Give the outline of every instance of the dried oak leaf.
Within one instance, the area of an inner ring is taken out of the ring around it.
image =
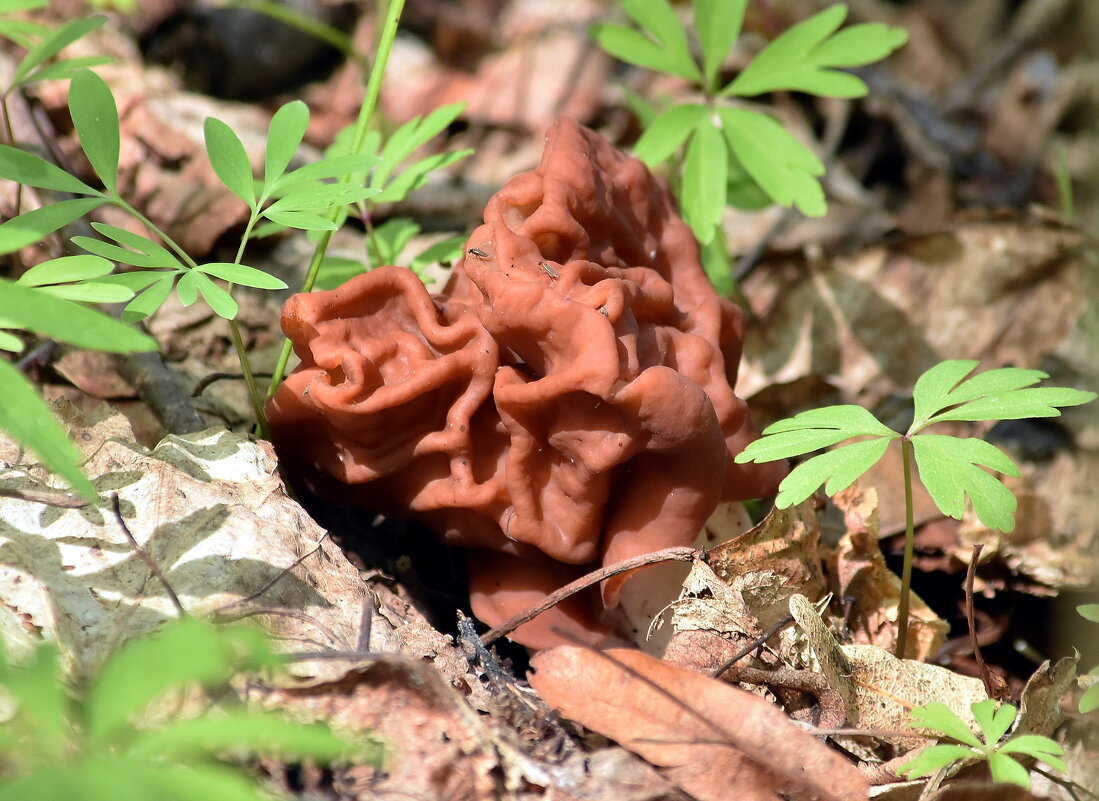
[[[783,469],[777,465],[741,466],[731,460],[754,435],[745,404],[734,392],[743,329],[741,310],[716,294],[701,268],[697,245],[665,188],[644,165],[567,117],[550,128],[540,167],[512,178],[493,198],[445,292],[433,297],[409,270],[383,266],[332,291],[292,297],[283,311],[283,327],[302,362],[268,406],[272,437],[285,466],[320,495],[377,511],[419,517],[448,543],[479,550],[470,560],[473,611],[488,624],[500,623],[597,564],[611,564],[665,547],[690,545],[720,502],[755,497],[772,490]],[[571,599],[518,630],[513,638],[536,648],[562,643],[557,626],[593,643],[608,635],[603,613],[616,605],[624,576],[617,576],[595,593]]]
[[[663,769],[664,774],[699,801],[776,801],[781,798],[832,801],[867,798],[867,781],[855,766],[810,734],[796,727],[774,705],[732,686],[631,650],[598,651],[574,646],[560,646],[537,654],[531,661],[535,671],[529,680],[546,702],[567,717],[614,740]]]

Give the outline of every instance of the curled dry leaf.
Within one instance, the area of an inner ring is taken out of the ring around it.
[[[878,544],[879,535],[878,496],[874,487],[863,489],[858,483],[836,495],[834,501],[844,515],[846,531],[838,544],[829,570],[838,584],[834,589],[839,597],[854,599],[853,613],[849,625],[856,643],[874,645],[890,651],[894,649],[897,636],[897,620],[901,589],[900,579],[887,566]],[[912,593],[909,629],[905,657],[919,661],[928,660],[942,646],[949,628],[948,623],[934,613],[921,598]]]
[[[777,708],[757,697],[736,688],[655,659],[637,651],[615,650],[604,652],[573,646],[563,646],[538,653],[532,660],[531,684],[550,705],[567,717],[614,740],[663,769],[665,775],[700,801],[776,801],[780,798],[842,801],[867,798],[867,781],[854,766],[811,735],[794,726]]]
[[[964,721],[975,727],[970,705],[988,698],[982,680],[960,675],[939,666],[898,658],[882,648],[872,645],[840,645],[808,599],[796,594],[790,600],[790,611],[808,638],[828,682],[844,699],[849,727],[900,732],[906,730],[912,708],[934,701],[944,703]],[[920,746],[924,742],[913,738],[885,736],[885,740],[901,746]]]

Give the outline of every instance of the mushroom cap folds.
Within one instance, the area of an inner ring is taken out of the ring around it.
[[[448,543],[485,551],[470,558],[473,611],[488,624],[497,624],[587,570],[670,546],[690,545],[718,503],[771,493],[783,473],[778,465],[735,465],[733,458],[754,436],[745,404],[733,391],[742,342],[742,313],[715,293],[700,264],[698,247],[663,185],[645,166],[571,119],[561,119],[550,129],[540,167],[512,178],[492,199],[445,291],[433,297],[406,268],[380,267],[330,291],[294,296],[286,304],[281,323],[302,362],[272,398],[268,412],[273,441],[287,469],[320,495],[385,513],[418,517]],[[512,638],[536,648],[562,642],[558,628],[593,644],[607,635],[601,613],[615,605],[625,573],[521,627]]]

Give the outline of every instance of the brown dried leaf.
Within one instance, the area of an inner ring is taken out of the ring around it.
[[[873,488],[863,489],[860,481],[834,497],[835,504],[843,511],[847,530],[837,546],[834,559],[830,561],[830,572],[837,581],[837,596],[854,599],[853,615],[849,625],[857,642],[891,650],[895,647],[897,636],[897,619],[901,588],[901,581],[887,566],[878,545],[879,534],[877,493]],[[937,652],[944,642],[949,629],[948,623],[935,614],[920,597],[911,593],[909,629],[905,657],[924,662]]]
[[[613,650],[604,653],[574,646],[564,646],[541,652],[532,659],[531,684],[553,708],[581,724],[611,738],[664,769],[663,773],[700,801],[776,801],[780,798],[865,799],[869,790],[864,776],[851,764],[809,734],[795,727],[778,709],[759,698],[731,686],[656,660],[637,651]]]
[[[962,676],[939,666],[894,657],[891,653],[872,645],[854,645],[840,646],[811,603],[803,595],[790,598],[790,611],[810,642],[829,684],[844,698],[849,726],[857,728],[903,731],[907,729],[911,709],[933,701],[943,702],[963,720],[974,726],[970,705],[988,697],[983,684],[979,679]],[[917,746],[923,742],[905,737],[882,737],[898,745]]]

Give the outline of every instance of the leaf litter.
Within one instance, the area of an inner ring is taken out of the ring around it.
[[[885,225],[900,221],[900,242],[857,249],[839,257],[788,257],[808,243],[837,241],[856,224],[795,225],[775,240],[781,246],[743,286],[756,316],[741,385],[747,394],[772,392],[800,381],[812,387],[806,406],[828,393],[877,409],[903,396],[921,370],[941,358],[977,358],[986,364],[1046,368],[1061,384],[1095,386],[1095,277],[1088,237],[1077,228],[1037,215],[957,217],[954,211],[980,190],[981,173],[961,181],[949,171],[956,141],[930,144],[905,179],[914,183]],[[614,747],[598,746],[589,754],[551,724],[547,711],[502,714],[457,649],[384,582],[370,581],[373,650],[398,654],[353,669],[327,660],[301,664],[310,681],[271,690],[262,702],[312,710],[316,717],[389,731],[395,757],[389,776],[347,775],[349,798],[396,791],[423,797],[481,798],[499,791],[500,771],[512,797],[682,798],[671,782]],[[873,487],[887,500],[900,470],[885,457],[881,472],[839,499],[846,532],[836,543],[811,508],[768,523],[750,536],[694,565],[683,596],[668,612],[673,640],[700,635],[688,649],[697,668],[712,669],[777,623],[793,596],[833,597],[826,611],[829,642],[818,629],[821,652],[890,647],[894,583],[875,541],[897,530],[896,502],[873,503]],[[755,726],[771,721],[764,743],[793,726],[723,685],[628,653],[616,664],[577,648],[565,656],[544,654],[542,677],[560,669],[563,700],[576,702],[576,676],[598,675],[590,692],[619,688],[588,727],[634,746],[696,797],[747,797],[794,780],[782,773],[787,755],[740,749],[676,702],[685,702],[708,717],[727,707]],[[116,417],[78,428],[94,452],[92,474],[142,513],[166,516],[129,521],[140,543],[165,530],[182,540],[162,553],[176,583],[194,556],[179,551],[188,542],[230,562],[238,553],[216,543],[243,506],[257,510],[272,497],[252,494],[271,484],[270,458],[224,432],[144,452]],[[1023,463],[1023,476],[1008,483],[1020,501],[1016,531],[1009,536],[986,530],[973,518],[949,524],[944,559],[951,570],[964,569],[973,542],[983,541],[1008,570],[977,581],[988,592],[1024,584],[1034,591],[1056,592],[1093,583],[1099,514],[1093,501],[1099,430],[1092,415],[1065,415],[1071,446]],[[210,108],[207,100],[160,91],[159,78],[135,70],[111,85],[140,87],[122,102],[124,133],[123,173],[150,214],[201,253],[213,247],[236,213],[198,187],[216,187],[185,120],[232,119],[235,131],[263,130],[262,116],[240,106]],[[60,638],[77,636],[66,616],[120,603],[114,636],[130,636],[170,612],[161,593],[136,604],[123,579],[158,593],[144,568],[85,511],[55,512],[17,500],[0,515],[6,526],[17,508],[20,526],[90,526],[45,552],[32,554],[34,571],[46,571],[63,588],[74,572],[76,550],[94,542],[89,570],[104,577],[96,603],[64,599],[51,613],[40,597],[4,616],[4,630],[23,637],[61,621]],[[1011,67],[987,136],[997,157],[1009,166],[1032,156],[1077,99],[1069,70],[1022,59]],[[880,17],[909,28],[911,40],[900,69],[935,87],[960,85],[964,58],[948,52],[938,31],[956,30],[970,59],[1013,22],[986,3],[970,2],[948,12],[983,24],[942,25],[943,4],[925,3]],[[472,78],[490,105],[472,107],[468,120],[490,127],[470,175],[508,175],[524,157],[525,138],[499,130],[530,125],[558,95],[563,68],[526,109],[521,87],[506,84],[512,67]],[[277,520],[263,526],[293,533],[249,580],[258,584],[301,556],[301,541],[321,542],[320,553],[345,584],[316,591],[327,597],[362,596],[363,582],[309,520],[280,497]],[[876,702],[903,697],[892,682],[909,671],[872,650],[854,651],[859,669],[882,674],[846,688],[849,718],[902,728],[904,703],[879,722],[870,713]],[[1020,727],[1049,732],[1060,716],[1057,702],[1074,679],[1075,667],[1064,660],[1034,674],[1024,694]],[[198,377],[216,362],[218,335],[197,332],[209,321],[164,313],[160,335],[179,355],[199,353],[189,368]],[[817,649],[789,625],[760,649],[753,664],[768,670],[809,664]],[[323,645],[356,647],[364,608],[320,607],[337,618],[323,624],[340,637]],[[434,76],[428,67],[423,95],[388,90],[395,117],[425,111],[395,104],[461,86],[469,75]],[[5,449],[5,477],[20,489],[47,485],[18,452]],[[1085,197],[1095,172],[1071,135],[1069,167]],[[942,636],[942,621],[930,613],[917,645],[920,658],[931,658]],[[985,798],[989,787],[958,783],[937,791],[935,799]],[[923,123],[896,101],[889,113],[903,132],[920,134]],[[575,52],[551,37],[533,35],[522,45],[573,58]],[[558,743],[567,757],[531,763],[529,743]],[[862,196],[840,202],[866,216],[883,217],[876,198]],[[514,48],[498,61],[508,66],[545,56]],[[195,458],[194,449],[245,452],[242,464],[229,457]],[[973,684],[961,682],[936,700],[980,695]],[[69,363],[71,381],[85,385],[96,368]],[[256,481],[210,497],[204,493],[234,477]],[[120,384],[97,380],[86,387],[112,396],[126,392]],[[848,784],[826,792],[865,791],[845,768],[835,768]],[[599,112],[590,98],[574,107],[582,118]],[[72,662],[78,668],[100,657],[93,640],[90,652]],[[289,578],[316,580],[304,560]],[[996,798],[1036,797],[1000,787]],[[672,697],[657,692],[638,677],[656,680]],[[918,686],[929,680],[921,667],[909,679]],[[847,618],[841,616],[848,595],[856,599]],[[583,723],[592,705],[569,716]],[[742,772],[722,775],[711,763]],[[1035,103],[1046,114],[1035,127]],[[920,519],[942,524],[926,509]],[[1030,131],[1029,143],[1011,132]]]

